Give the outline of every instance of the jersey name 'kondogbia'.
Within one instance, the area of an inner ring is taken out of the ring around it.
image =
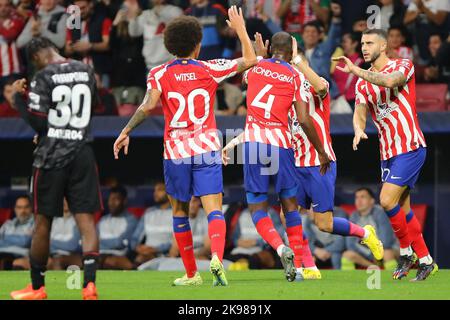
[[[85,143],[92,140],[90,133],[91,112],[96,99],[96,83],[94,73],[91,67],[83,63],[71,60],[49,65],[37,73],[30,83],[30,88],[27,111],[34,117],[40,117],[45,123],[39,133],[39,142],[34,154],[34,167],[47,169],[64,167],[70,162]]]

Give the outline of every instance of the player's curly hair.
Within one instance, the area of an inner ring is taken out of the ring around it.
[[[51,48],[57,51],[58,51],[55,45],[48,39],[44,37],[35,37],[31,39],[26,48],[26,50],[30,59],[30,61],[33,57],[35,55],[41,50]]]
[[[177,57],[189,57],[195,49],[202,39],[202,27],[197,18],[189,16],[182,16],[175,19],[168,24],[164,32],[164,43],[167,50],[173,55]]]

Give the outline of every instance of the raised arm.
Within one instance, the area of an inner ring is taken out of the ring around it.
[[[313,122],[310,115],[308,111],[308,106],[306,102],[302,100],[294,101],[294,105],[297,116],[298,121],[306,135],[309,140],[317,151],[319,155],[320,165],[320,171],[322,175],[326,173],[330,165],[330,159],[325,151],[324,146],[321,141],[314,126]]]
[[[365,104],[357,104],[355,107],[353,118],[354,135],[353,144],[353,150],[357,150],[358,145],[362,139],[364,140],[368,139],[368,137],[365,132],[366,125],[367,111],[367,105]]]
[[[119,153],[122,148],[124,148],[124,154],[127,155],[128,153],[129,139],[129,134],[148,117],[149,113],[155,108],[158,101],[161,95],[161,92],[155,89],[151,89],[145,96],[141,104],[120,134],[116,140],[114,144],[113,149],[115,159],[118,159]]]
[[[313,71],[310,67],[307,61],[298,54],[297,47],[297,43],[296,39],[292,36],[293,48],[293,56],[292,65],[303,74],[313,87],[316,93],[321,97],[325,97],[328,91],[327,85],[318,74]]]
[[[363,69],[357,66],[355,66],[351,60],[344,56],[336,57],[331,59],[334,61],[344,61],[346,65],[344,67],[336,66],[337,69],[342,71],[346,73],[352,73],[361,78],[373,84],[384,87],[391,88],[399,87],[405,85],[408,79],[406,77],[403,73],[399,71],[395,71],[388,74],[384,74]]]
[[[257,64],[256,54],[253,48],[252,42],[249,37],[245,26],[245,22],[242,11],[242,7],[238,10],[236,6],[232,6],[228,11],[229,19],[226,21],[229,27],[235,30],[241,43],[242,49],[242,58],[236,59],[238,65],[237,72],[242,72]]]

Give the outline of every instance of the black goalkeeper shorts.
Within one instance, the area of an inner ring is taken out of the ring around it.
[[[30,185],[30,189],[33,201],[34,213],[52,217],[59,217],[63,216],[63,202],[66,197],[71,214],[86,213],[94,213],[103,209],[103,205],[101,195],[97,167],[94,154],[90,145],[85,145],[78,153],[74,160],[65,167],[56,169],[51,169],[33,168],[33,174]]]

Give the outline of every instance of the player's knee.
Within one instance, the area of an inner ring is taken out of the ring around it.
[[[317,218],[316,216],[315,223],[317,227],[318,227],[320,231],[330,233],[333,231],[333,220],[331,219],[327,219],[323,217]]]
[[[390,210],[395,207],[398,203],[396,203],[395,198],[391,196],[388,194],[381,194],[380,197],[380,204],[383,208],[385,210]]]

